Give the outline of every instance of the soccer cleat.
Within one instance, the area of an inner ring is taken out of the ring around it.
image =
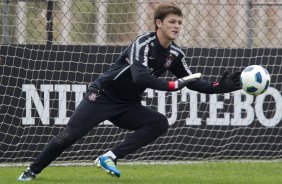
[[[106,171],[108,172],[108,174],[114,177],[120,177],[120,175],[121,175],[119,170],[117,169],[115,165],[116,165],[112,158],[107,156],[101,156],[95,160],[95,164],[99,167],[100,167]]]
[[[17,180],[22,181],[30,181],[36,178],[36,174],[34,173],[28,168],[28,169],[21,174]]]

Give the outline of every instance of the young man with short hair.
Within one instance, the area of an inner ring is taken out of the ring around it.
[[[169,3],[159,4],[154,13],[154,19],[156,30],[137,37],[121,54],[111,69],[100,75],[89,87],[87,93],[82,101],[72,115],[64,131],[50,141],[39,155],[22,175],[17,179],[23,181],[27,181],[31,180],[60,155],[66,149],[73,144],[101,122],[109,120],[116,126],[134,131],[121,143],[96,159],[95,163],[107,171],[113,176],[120,177],[120,172],[116,166],[117,160],[124,157],[129,154],[150,143],[166,132],[169,126],[167,118],[162,114],[141,105],[141,101],[142,95],[146,88],[165,91],[175,91],[187,87],[192,90],[207,94],[232,92],[241,88],[239,80],[240,72],[236,72],[228,76],[227,72],[223,75],[220,81],[214,83],[199,79],[200,75],[193,76],[185,60],[185,53],[173,42],[178,36],[182,22],[182,12],[176,5]],[[178,79],[174,81],[169,81],[158,78],[167,70],[174,74]],[[188,78],[189,75],[194,77]]]

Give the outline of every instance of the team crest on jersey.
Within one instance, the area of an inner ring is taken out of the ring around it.
[[[164,63],[164,68],[170,68],[171,64],[173,60],[173,56],[171,55],[167,57],[166,60],[165,65]]]
[[[95,93],[91,93],[88,97],[89,100],[93,102],[96,100],[97,96],[97,94]]]

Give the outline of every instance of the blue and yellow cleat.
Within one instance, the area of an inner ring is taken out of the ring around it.
[[[20,181],[30,181],[36,178],[36,174],[34,173],[28,168],[28,169],[21,174],[17,180]]]
[[[116,164],[115,163],[111,157],[103,156],[100,157],[95,160],[95,164],[99,167],[100,167],[105,170],[109,174],[114,177],[118,177],[117,178],[121,176],[120,171],[116,168]]]

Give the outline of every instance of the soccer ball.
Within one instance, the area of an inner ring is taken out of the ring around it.
[[[259,65],[253,65],[246,67],[242,72],[240,78],[241,85],[243,90],[247,93],[255,96],[259,95],[263,93],[268,89],[270,82],[270,76],[267,70],[263,67]]]

